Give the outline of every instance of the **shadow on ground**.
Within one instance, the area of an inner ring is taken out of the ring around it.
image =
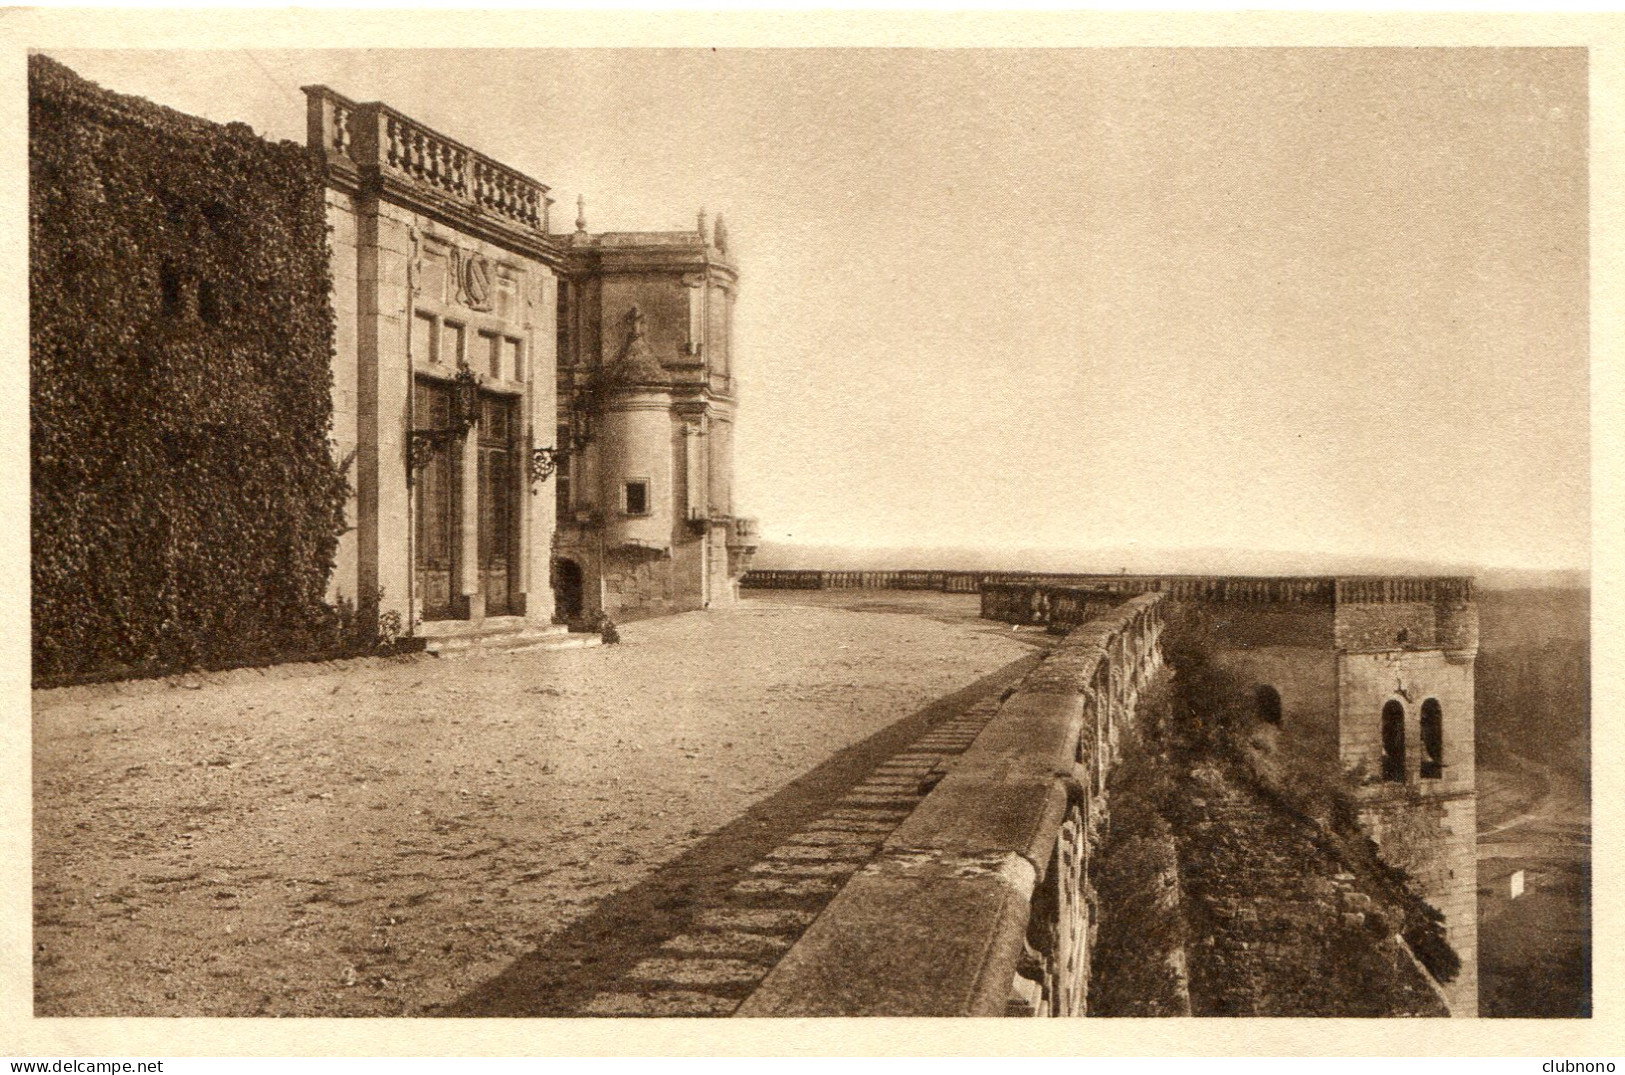
[[[633,887],[609,897],[582,918],[557,933],[536,940],[538,949],[517,959],[504,972],[456,1000],[424,1014],[443,1016],[574,1016],[598,992],[612,989],[637,962],[656,955],[661,943],[688,930],[698,910],[730,905],[729,890],[768,852],[815,819],[885,759],[919,738],[927,729],[1018,682],[1043,656],[1040,651],[1009,664],[959,691],[938,700],[832,756]]]

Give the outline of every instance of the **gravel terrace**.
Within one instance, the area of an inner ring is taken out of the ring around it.
[[[975,619],[975,597],[854,594],[845,602],[822,595],[759,594],[736,608],[624,625],[622,646],[481,656],[358,661],[36,693],[34,698],[35,992],[37,1015],[351,1016],[500,1013],[478,1001],[481,988],[619,900],[643,921],[659,903],[626,902],[677,863],[700,874],[719,863],[752,861],[810,813],[824,807],[922,726],[924,706],[1032,654],[1039,638]],[[599,960],[622,967],[644,940],[611,922],[564,945],[563,974]],[[555,1008],[595,987],[590,973]]]

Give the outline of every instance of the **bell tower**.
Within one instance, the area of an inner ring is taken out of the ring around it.
[[[1339,742],[1343,766],[1365,775],[1360,816],[1386,861],[1410,874],[1426,900],[1444,915],[1447,938],[1463,963],[1456,979],[1443,987],[1455,1016],[1477,1015],[1477,861],[1474,684],[1479,622],[1470,579],[1339,579],[1334,630],[1338,664]]]

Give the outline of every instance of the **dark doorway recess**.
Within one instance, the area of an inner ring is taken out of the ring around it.
[[[1268,685],[1258,686],[1255,695],[1255,713],[1259,720],[1275,725],[1281,725],[1283,718],[1281,697],[1276,689]]]
[[[566,558],[554,561],[554,588],[557,617],[567,623],[579,622],[583,614],[584,578],[582,568],[575,562]]]

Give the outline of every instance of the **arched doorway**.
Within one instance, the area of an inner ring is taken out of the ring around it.
[[[1382,742],[1383,746],[1382,769],[1382,780],[1401,782],[1405,781],[1405,756],[1406,750],[1405,713],[1403,705],[1396,700],[1389,700],[1382,709]]]
[[[1263,685],[1255,690],[1255,714],[1260,721],[1279,726],[1283,719],[1281,698],[1277,690],[1271,686]]]
[[[1420,776],[1429,779],[1442,778],[1444,768],[1443,747],[1442,708],[1435,698],[1428,698],[1422,705],[1420,717],[1420,734],[1424,753],[1420,768]]]
[[[558,559],[553,562],[553,585],[555,600],[556,618],[572,624],[583,618],[584,577],[581,567],[572,560]]]

